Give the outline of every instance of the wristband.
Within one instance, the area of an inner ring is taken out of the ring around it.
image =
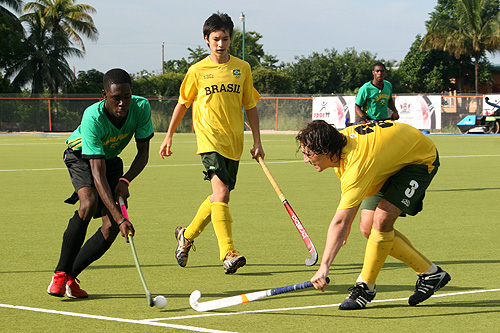
[[[120,180],[118,181],[122,181],[126,183],[128,188],[129,185],[130,187],[130,181],[127,179],[123,177],[122,177],[118,179]]]
[[[119,224],[118,222],[118,227],[119,227],[128,219],[124,218]]]

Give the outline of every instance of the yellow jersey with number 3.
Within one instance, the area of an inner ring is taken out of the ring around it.
[[[347,144],[343,151],[339,167],[334,168],[341,182],[341,198],[338,209],[345,209],[355,207],[361,203],[364,198],[374,195],[379,191],[387,179],[407,165],[422,164],[427,165],[429,174],[434,168],[433,163],[438,155],[434,142],[417,129],[407,124],[390,121],[380,121],[359,125],[351,126],[339,131],[347,137]]]
[[[259,93],[254,89],[250,65],[241,59],[231,56],[229,62],[222,64],[216,64],[208,57],[191,66],[186,75],[180,89],[179,103],[183,104],[188,108],[193,104],[193,125],[197,139],[197,153],[216,152],[227,158],[234,160],[239,160],[243,150],[244,135],[243,112],[242,107],[247,110],[255,107],[260,97]]]

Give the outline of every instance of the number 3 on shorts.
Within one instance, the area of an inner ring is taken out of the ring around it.
[[[409,185],[411,186],[405,190],[405,195],[409,198],[411,198],[415,193],[415,191],[419,186],[418,182],[414,180],[411,180]]]

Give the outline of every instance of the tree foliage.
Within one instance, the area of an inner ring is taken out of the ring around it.
[[[24,31],[21,23],[16,14],[8,9],[11,8],[16,12],[20,12],[22,8],[22,0],[0,0],[0,39],[3,43],[0,43],[0,70],[11,66],[14,59],[21,57],[22,51],[22,40]],[[4,75],[2,78],[2,83],[0,86],[0,92],[12,91],[12,88],[10,82]]]
[[[500,51],[500,3],[496,0],[438,0],[438,4],[427,22],[428,31],[424,38],[418,36],[405,58],[399,65],[394,61],[386,61],[367,51],[358,52],[351,47],[341,53],[334,48],[304,56],[296,57],[292,63],[281,63],[277,57],[266,53],[261,43],[262,35],[255,31],[245,32],[244,41],[245,47],[244,58],[252,67],[255,88],[262,94],[353,94],[366,82],[372,79],[371,73],[374,62],[383,61],[389,70],[386,79],[392,82],[395,92],[440,92],[458,89],[463,92],[463,84],[471,85],[473,77],[478,78],[476,84],[488,82],[492,78],[484,52]],[[92,6],[76,3],[77,0],[33,0],[24,6],[25,14],[19,19],[7,7],[17,12],[22,6],[21,0],[0,0],[0,63],[1,77],[0,92],[17,91],[30,84],[32,93],[52,92],[99,93],[102,88],[102,73],[96,70],[79,73],[75,79],[67,61],[69,57],[84,56],[85,48],[83,37],[94,41],[99,36],[91,15],[96,12]],[[206,57],[210,50],[204,45],[189,49],[188,58],[172,59],[163,63],[165,75],[154,75],[144,70],[133,78],[133,93],[151,96],[176,96],[183,78],[190,66]],[[243,59],[243,32],[235,28],[229,54]],[[462,85],[457,87],[455,81]]]
[[[147,75],[147,74],[134,78],[132,85],[132,90],[135,95],[149,96],[164,97],[177,96],[184,77],[184,73],[172,72],[168,72],[162,75]]]
[[[253,69],[260,66],[261,59],[264,57],[265,53],[262,44],[257,43],[262,37],[262,35],[254,31],[245,32],[245,55],[244,60],[248,62]],[[229,54],[239,58],[243,60],[243,31],[236,29],[233,31],[233,35],[230,48],[229,49]]]
[[[15,13],[11,12],[7,7],[13,8],[12,9],[17,12],[20,12],[22,8],[22,0],[0,0],[0,30],[12,30],[20,33],[24,32],[21,23]]]
[[[424,51],[420,51],[422,42],[422,37],[418,34],[408,53],[400,64],[398,73],[401,81],[404,83],[403,91],[412,93],[431,92],[439,93],[445,91],[457,90],[458,88],[453,79],[467,77],[462,69],[466,64],[468,57],[463,57],[458,59],[446,52],[432,49]],[[471,70],[471,64],[469,60],[468,69]]]
[[[196,46],[198,47],[194,49],[190,48],[187,49],[190,53],[188,57],[189,63],[192,64],[193,64],[205,58],[210,54],[209,50],[204,48],[200,46]]]
[[[29,16],[41,14],[46,24],[50,29],[51,34],[54,35],[61,33],[68,38],[85,52],[85,46],[81,35],[92,40],[98,40],[98,32],[91,15],[96,13],[95,7],[85,4],[78,4],[73,0],[35,0],[37,1],[27,3],[23,10],[28,13],[23,15],[25,20],[29,20]]]
[[[270,68],[262,67],[252,70],[253,74],[254,87],[262,94],[288,94],[293,93],[293,91],[291,79],[286,73],[281,70],[274,70]]]
[[[89,94],[100,94],[103,88],[103,81],[104,73],[101,72],[95,69],[92,69],[88,71],[79,71],[76,79],[72,87],[68,88],[68,93]]]
[[[291,78],[293,90],[296,93],[314,94],[331,93],[335,92],[340,78],[335,67],[335,58],[338,54],[334,48],[330,50],[325,50],[326,54],[319,53],[315,52],[311,55],[307,57],[304,56],[295,58],[296,62],[292,64],[287,64],[285,68],[285,73]]]
[[[6,77],[14,77],[12,85],[19,88],[31,83],[31,92],[39,94],[47,90],[51,93],[58,93],[61,89],[64,93],[73,82],[73,74],[67,61],[68,57],[82,57],[85,50],[81,35],[91,39],[97,39],[98,34],[90,14],[95,13],[95,9],[91,6],[83,4],[76,4],[74,0],[39,0],[25,4],[25,14],[20,17],[20,21],[26,25],[26,34],[21,36],[18,57],[11,62],[5,71]],[[81,46],[81,50],[73,45]]]
[[[46,87],[52,93],[57,93],[61,87],[63,90],[72,83],[73,74],[66,59],[71,56],[82,56],[81,51],[71,46],[69,39],[61,32],[52,35],[48,30],[51,28],[46,23],[40,12],[36,15],[31,15],[23,18],[28,26],[28,37],[24,38],[23,43],[23,47],[24,57],[15,59],[11,67],[6,70],[6,76],[10,77],[15,75],[13,82],[14,87],[22,87],[31,82],[31,89],[32,93],[39,94],[43,93]]]
[[[371,71],[375,62],[380,61],[384,62],[384,59],[377,59],[377,57],[369,52],[361,52],[359,55],[354,48],[349,48],[341,54],[335,49],[325,50],[325,53],[314,53],[310,56],[306,57],[295,57],[296,62],[285,65],[285,72],[290,76],[294,93],[307,94],[330,94],[353,93],[363,84],[372,79]],[[390,62],[385,65],[390,68],[394,63]]]
[[[475,71],[475,91],[478,92],[479,86],[480,61],[486,56],[486,51],[493,52],[498,52],[500,49],[500,4],[498,0],[438,0],[438,5],[433,13],[431,13],[431,19],[426,22],[427,28],[427,32],[423,39],[421,50],[436,49],[446,51],[458,58],[462,56],[467,56],[474,59]]]

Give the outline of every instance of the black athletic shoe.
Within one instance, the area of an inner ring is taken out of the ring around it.
[[[376,290],[370,291],[365,283],[358,283],[353,287],[349,288],[350,294],[339,307],[340,310],[351,310],[364,309],[367,303],[372,301],[376,294]]]
[[[438,271],[433,274],[419,274],[418,277],[415,288],[415,293],[409,297],[409,305],[414,306],[426,300],[431,297],[434,293],[447,284],[451,279],[450,275],[439,267],[438,266]]]
[[[184,232],[186,229],[186,227],[178,226],[175,231],[175,236],[177,240],[177,245],[175,253],[175,256],[179,265],[182,267],[185,267],[187,263],[189,250],[193,247],[194,241],[190,241],[184,237]]]

